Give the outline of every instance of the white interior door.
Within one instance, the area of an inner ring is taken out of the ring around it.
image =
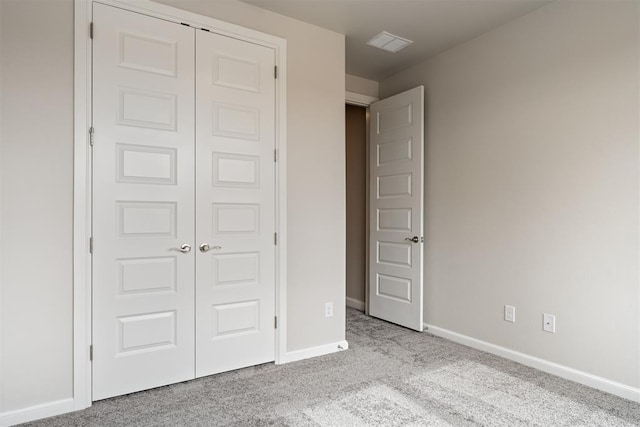
[[[194,29],[165,21],[95,3],[94,8],[95,37],[93,47],[95,144],[93,151],[93,399],[96,400],[194,378],[194,251],[187,252],[187,245],[194,246]]]
[[[274,159],[275,137],[275,53],[272,49],[212,33],[198,31],[196,38],[197,49],[196,104],[196,155],[197,167],[196,195],[197,248],[196,307],[197,314],[196,341],[196,375],[201,376],[271,361],[275,355],[275,241],[275,166]]]
[[[424,88],[421,86],[372,104],[370,108],[370,205],[369,314],[373,316],[419,331],[423,331],[423,234],[424,130],[423,118]]]

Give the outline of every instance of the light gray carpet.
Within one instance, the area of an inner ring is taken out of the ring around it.
[[[280,366],[267,364],[98,402],[86,410],[40,421],[31,425],[52,426],[205,426],[209,425],[366,426],[446,426],[521,426],[525,425],[554,426],[640,426],[640,405],[541,372],[425,333],[418,333],[369,317],[349,308],[347,318],[347,339],[351,347],[348,351]]]

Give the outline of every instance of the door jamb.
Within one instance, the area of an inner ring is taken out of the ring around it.
[[[277,153],[275,191],[276,195],[275,230],[278,234],[278,242],[276,247],[275,308],[278,324],[275,334],[275,364],[282,363],[287,351],[287,208],[286,91],[287,72],[286,67],[287,40],[281,38],[201,15],[146,0],[74,0],[74,143],[73,238],[73,409],[78,410],[92,406],[92,383],[89,347],[92,343],[91,332],[92,313],[91,282],[92,267],[89,240],[92,234],[91,183],[92,174],[89,129],[92,123],[92,89],[91,72],[92,46],[89,31],[92,15],[92,3],[100,3],[179,23],[185,23],[197,29],[204,28],[212,32],[261,45],[274,49],[278,76],[276,82],[276,135],[275,142]]]

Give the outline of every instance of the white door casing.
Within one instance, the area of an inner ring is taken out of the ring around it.
[[[195,30],[202,29],[271,48],[275,53],[278,70],[275,105],[276,117],[276,145],[278,152],[278,161],[276,165],[276,222],[278,234],[278,244],[276,248],[276,287],[278,325],[276,332],[276,363],[287,363],[287,334],[286,297],[287,293],[286,254],[287,231],[286,124],[286,59],[287,43],[285,39],[209,17],[146,0],[74,0],[74,190],[73,203],[74,215],[73,322],[74,358],[73,362],[74,388],[73,406],[76,410],[91,406],[93,386],[93,368],[91,343],[97,350],[93,325],[95,311],[93,290],[94,257],[90,250],[94,231],[93,147],[90,126],[94,126],[93,115],[94,104],[93,87],[93,35],[105,34],[99,25],[94,25],[94,6],[99,4],[113,6],[121,10],[142,14],[179,25],[187,25]],[[96,128],[96,142],[100,143],[104,132]],[[46,414],[57,415],[57,411],[53,409]]]
[[[96,3],[94,7],[94,22],[97,30],[93,48],[95,145],[93,151],[93,401],[105,398],[194,378],[194,181],[193,176],[194,150],[194,29]],[[178,249],[187,243],[193,249],[185,254]]]
[[[275,241],[275,164],[274,160],[275,138],[275,53],[273,49],[208,32],[198,31],[196,37],[196,171],[196,222],[197,226],[196,289],[196,377],[271,361],[275,359]]]
[[[370,192],[369,309],[370,315],[419,331],[423,331],[423,240],[424,126],[423,121],[424,87],[420,86],[370,105]]]

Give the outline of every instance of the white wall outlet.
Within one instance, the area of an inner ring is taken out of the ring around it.
[[[332,302],[329,302],[325,303],[325,317],[333,317],[333,304]]]
[[[515,323],[515,306],[505,305],[504,308],[504,320],[510,322]]]
[[[543,314],[543,330],[548,332],[555,333],[555,315],[547,314]]]

